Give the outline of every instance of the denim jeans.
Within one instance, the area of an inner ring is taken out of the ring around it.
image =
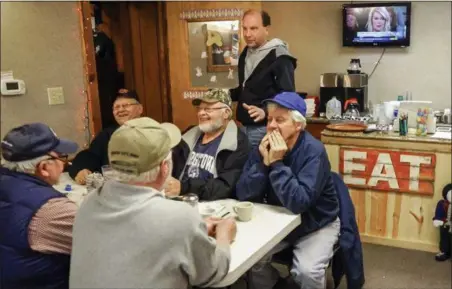
[[[243,126],[242,129],[245,134],[247,134],[251,147],[254,148],[258,146],[265,135],[266,133],[266,127],[264,126]]]
[[[295,282],[299,285],[301,289],[321,289],[326,287],[325,273],[328,265],[334,253],[334,246],[338,239],[340,232],[340,221],[338,217],[336,220],[326,226],[303,237],[298,240],[293,244],[293,256],[292,267],[290,272]],[[277,282],[279,277],[279,273],[271,264],[273,255],[289,247],[289,243],[283,241],[277,245],[255,265],[251,269],[251,288],[256,289],[272,289]]]

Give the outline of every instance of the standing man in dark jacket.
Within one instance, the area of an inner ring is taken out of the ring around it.
[[[287,44],[281,40],[277,38],[267,41],[268,29],[271,24],[271,19],[267,12],[263,11],[249,10],[244,13],[242,24],[243,36],[247,45],[240,55],[238,64],[239,82],[239,87],[230,90],[232,101],[237,101],[237,120],[242,124],[252,146],[257,147],[266,132],[265,125],[265,121],[266,117],[262,101],[269,98],[273,98],[277,94],[284,91],[295,91],[294,75],[294,71],[296,67],[296,59],[289,54]]]
[[[77,151],[78,145],[73,142],[58,138],[53,130],[43,123],[32,123],[15,128],[6,134],[1,144],[2,156],[5,161],[0,170],[0,288],[15,289],[63,289],[68,288],[69,270],[72,245],[72,231],[77,205],[51,186],[56,185],[67,161],[67,156]]]
[[[140,117],[143,111],[143,107],[139,102],[137,94],[133,91],[130,91],[126,89],[120,89],[113,104],[113,115],[117,123],[117,125],[109,127],[101,131],[93,140],[88,148],[78,153],[72,163],[68,170],[70,176],[79,184],[85,184],[88,175],[94,172],[101,172],[101,167],[109,164],[108,155],[108,143],[112,135],[118,127],[127,121],[133,119]]]
[[[338,239],[340,228],[340,221],[338,217],[339,205],[331,173],[329,160],[324,145],[305,130],[306,122],[306,103],[296,92],[284,92],[267,101],[268,114],[267,132],[258,148],[254,149],[246,163],[236,189],[237,198],[242,201],[248,200],[283,206],[296,214],[301,214],[302,224],[289,235],[286,240],[278,244],[273,250],[251,269],[253,288],[272,288],[278,280],[279,275],[271,265],[272,255],[288,247],[293,248],[293,263],[291,274],[302,289],[312,289],[325,288],[325,271],[333,254],[333,248]]]
[[[165,189],[165,193],[170,196],[175,196],[180,194],[193,193],[197,194],[201,200],[214,200],[234,197],[235,187],[248,156],[250,148],[246,135],[240,130],[232,119],[231,99],[227,90],[213,89],[205,94],[202,98],[193,100],[198,112],[198,125],[188,130],[182,137],[182,141],[173,151],[173,174]]]

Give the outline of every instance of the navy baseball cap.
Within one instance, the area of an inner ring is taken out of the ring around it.
[[[78,144],[68,140],[58,138],[54,131],[48,126],[42,123],[32,123],[16,127],[6,134],[1,143],[2,153],[3,158],[8,161],[15,161],[15,162],[28,160],[46,155],[52,151],[62,155],[75,153],[78,148]]]
[[[139,102],[139,98],[137,92],[133,90],[129,90],[124,88],[119,89],[114,100],[116,101],[116,99],[120,98],[124,98],[133,99]]]
[[[299,112],[304,116],[306,116],[306,111],[307,109],[305,100],[297,93],[295,92],[283,92],[278,94],[273,98],[264,100],[262,103],[265,104],[269,102],[275,103],[281,106],[291,110],[295,110]]]

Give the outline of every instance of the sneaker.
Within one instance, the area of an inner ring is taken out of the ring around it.
[[[451,256],[442,252],[439,252],[439,253],[435,255],[435,260],[441,262],[448,260]]]

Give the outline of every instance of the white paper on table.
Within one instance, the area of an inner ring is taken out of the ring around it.
[[[210,82],[216,82],[217,81],[216,76],[217,75],[213,75],[210,79]]]
[[[203,59],[207,58],[207,54],[204,50],[201,54],[201,58]]]

